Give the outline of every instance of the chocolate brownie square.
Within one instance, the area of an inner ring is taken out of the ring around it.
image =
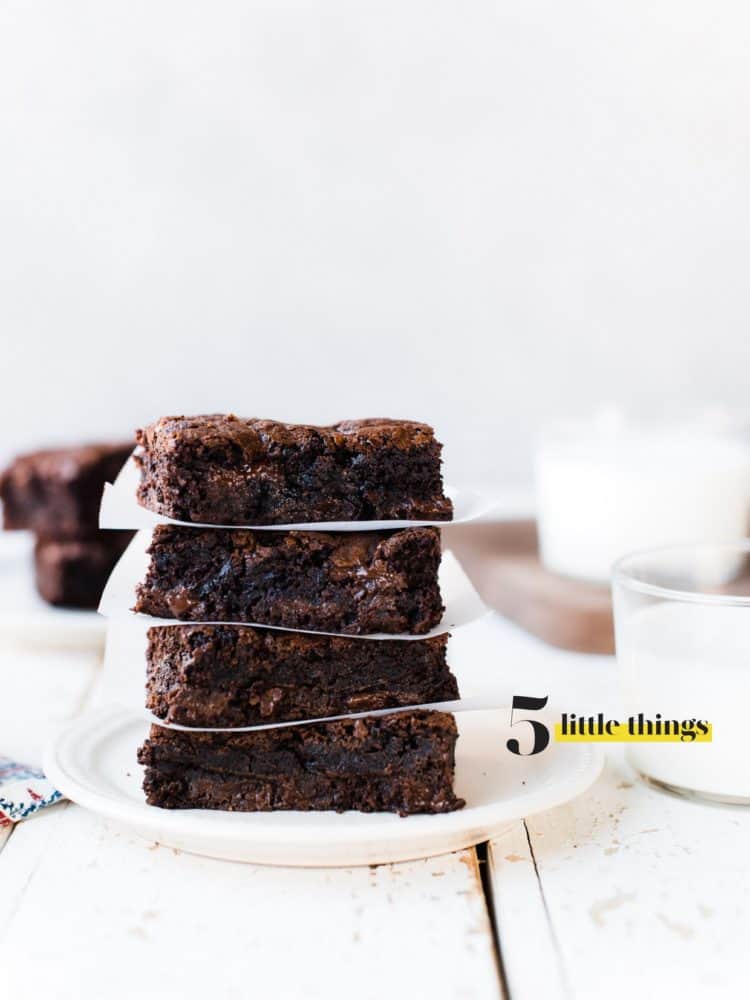
[[[5,530],[29,530],[44,538],[71,538],[89,535],[98,528],[99,507],[104,484],[115,479],[133,448],[133,444],[97,444],[77,447],[38,451],[17,457],[0,477],[0,497],[2,504]]]
[[[452,502],[444,495],[441,472],[441,447],[429,425],[411,421],[384,419],[355,420],[324,427],[286,424],[269,420],[241,419],[231,414],[188,417],[164,417],[136,433],[142,452],[137,459],[142,474],[138,497],[143,506],[162,515],[189,522],[231,525],[259,525],[382,519],[451,520]]]
[[[147,667],[147,706],[160,720],[191,727],[239,727],[316,718],[394,707],[449,701],[458,698],[458,685],[446,662],[447,634],[420,640],[372,640],[280,631],[237,625],[202,625],[154,627],[148,630]]]
[[[36,544],[34,556],[36,587],[41,597],[51,604],[73,608],[94,609],[98,606],[103,589],[114,566],[132,538],[132,532],[122,531],[103,531],[90,538],[66,539],[59,540],[39,539]]]
[[[196,808],[234,811],[321,810],[377,812],[388,811],[406,815],[454,811],[465,804],[453,791],[455,747],[458,732],[453,715],[422,710],[382,716],[239,733],[172,730],[152,725],[149,737],[138,752],[138,761],[145,766],[144,789],[149,804],[166,808]]]
[[[258,531],[241,529],[202,529],[161,524],[154,529],[146,578],[138,587],[135,610],[153,616],[203,622],[250,622],[296,629],[363,635],[380,632],[390,634],[423,634],[439,624],[443,610],[437,574],[441,557],[439,529],[430,527],[381,532]]]

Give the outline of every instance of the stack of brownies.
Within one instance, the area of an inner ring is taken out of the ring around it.
[[[0,477],[0,498],[3,504],[3,521],[5,530],[26,530],[35,533],[35,577],[38,593],[51,604],[79,608],[96,608],[110,572],[132,537],[132,531],[100,531],[98,527],[99,504],[104,484],[114,479],[132,450],[131,444],[93,444],[81,446],[38,451],[17,457]]]
[[[364,420],[319,427],[219,416],[164,418],[138,433],[141,505],[189,525],[162,524],[154,528],[147,575],[138,588],[135,611],[187,623],[150,627],[147,656],[147,708],[166,725],[154,725],[137,758],[145,767],[144,789],[150,804],[171,808],[203,808],[246,811],[284,809],[390,811],[402,814],[448,812],[464,805],[453,791],[456,727],[453,715],[423,709],[265,729],[246,728],[457,699],[457,683],[446,662],[447,634],[424,637],[440,623],[443,609],[438,582],[441,537],[438,527],[408,527],[398,530],[325,530],[325,522],[379,520],[451,520],[452,504],[442,493],[440,446],[428,425],[407,421]],[[304,530],[268,529],[283,524],[315,525]]]

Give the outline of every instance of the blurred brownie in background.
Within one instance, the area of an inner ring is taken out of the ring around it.
[[[108,576],[132,536],[131,532],[98,530],[98,512],[104,484],[115,479],[132,450],[132,444],[95,444],[37,451],[17,457],[0,476],[0,499],[3,505],[3,525],[6,530],[28,530],[36,535],[35,566],[37,591],[51,604],[79,608],[96,608]]]
[[[38,451],[17,457],[0,478],[0,497],[3,503],[3,520],[5,530],[28,530],[43,538],[75,538],[98,531],[98,514],[104,483],[115,479],[133,448],[133,444],[95,444],[76,447]]]
[[[115,564],[133,536],[129,531],[103,531],[93,538],[52,540],[48,539],[37,539],[34,555],[37,591],[49,603],[55,605],[94,609],[98,606],[102,591]]]

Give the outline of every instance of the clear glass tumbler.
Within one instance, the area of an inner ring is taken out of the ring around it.
[[[687,796],[723,802],[750,804],[750,749],[748,745],[748,710],[750,706],[750,540],[737,543],[671,546],[627,555],[614,565],[613,588],[617,661],[625,719],[643,714],[648,720],[703,720],[713,724],[712,742],[628,742],[627,758],[646,780],[660,787]]]

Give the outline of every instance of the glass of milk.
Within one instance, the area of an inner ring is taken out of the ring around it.
[[[679,423],[641,424],[626,420],[618,411],[609,410],[588,421],[572,421],[547,430],[539,439],[534,457],[540,556],[546,568],[564,576],[607,585],[613,563],[628,552],[671,543],[738,540],[747,536],[750,517],[750,447],[747,439],[727,426],[706,420]]]
[[[615,565],[613,574],[616,650],[624,719],[642,713],[647,719],[682,720],[700,719],[713,724],[713,742],[626,743],[628,760],[647,780],[665,789],[692,797],[724,802],[750,804],[750,764],[748,714],[750,707],[750,540],[735,543],[668,546],[626,556]]]

